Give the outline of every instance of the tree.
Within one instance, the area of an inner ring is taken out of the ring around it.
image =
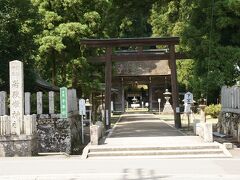
[[[111,0],[111,5],[108,11],[107,22],[106,26],[107,28],[106,32],[108,36],[113,37],[131,38],[132,37],[147,37],[151,36],[152,31],[151,30],[151,26],[148,22],[148,17],[149,17],[153,2],[155,2],[155,0],[130,0],[132,1],[124,0],[121,1],[117,0]]]
[[[33,5],[38,8],[38,11],[42,18],[41,22],[42,26],[42,32],[37,36],[36,41],[39,47],[39,53],[37,57],[38,67],[42,70],[41,74],[47,79],[51,78],[54,85],[65,86],[77,88],[82,91],[85,86],[85,94],[95,84],[99,81],[91,81],[91,71],[94,70],[87,62],[85,57],[88,53],[80,43],[82,38],[91,38],[104,37],[104,28],[102,26],[108,5],[108,0],[94,0],[90,1],[86,0],[75,0],[71,1],[67,0],[32,0]]]
[[[236,0],[227,0],[223,1],[219,0],[211,1],[205,0],[201,1],[193,0],[179,0],[181,1],[160,0],[155,3],[152,10],[150,21],[153,27],[153,34],[155,35],[180,36],[181,41],[179,49],[184,52],[187,52],[194,61],[192,65],[193,70],[189,80],[180,79],[182,84],[189,82],[188,84],[198,98],[202,94],[207,97],[209,102],[215,102],[219,94],[220,88],[224,84],[229,85],[233,85],[239,76],[240,47],[239,49],[240,41],[239,42],[240,30],[240,23],[239,12],[240,2]],[[178,73],[184,73],[181,69]]]
[[[35,52],[35,47],[33,37],[37,32],[37,15],[34,9],[29,0],[0,0],[0,60],[0,89],[7,91],[9,90],[9,61],[17,59],[23,61],[24,65],[25,83],[25,90],[29,91],[33,88],[34,74],[32,70],[34,65],[33,56]]]

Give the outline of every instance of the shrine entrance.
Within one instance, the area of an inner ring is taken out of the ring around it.
[[[186,59],[185,55],[175,51],[175,45],[179,44],[179,37],[171,37],[169,38],[140,38],[118,39],[82,39],[81,44],[87,47],[102,48],[104,53],[106,54],[95,57],[89,57],[87,60],[94,63],[105,63],[105,82],[106,86],[105,91],[105,124],[106,128],[111,128],[111,103],[112,99],[111,90],[112,87],[119,89],[118,100],[115,105],[119,107],[125,112],[125,101],[131,104],[133,104],[133,98],[136,103],[141,96],[137,92],[138,98],[134,98],[133,94],[125,90],[125,87],[128,87],[130,81],[133,86],[136,82],[140,85],[148,85],[148,95],[148,109],[151,111],[157,101],[157,98],[152,96],[161,96],[155,94],[161,94],[166,90],[161,86],[164,86],[166,80],[171,84],[170,89],[172,93],[172,102],[174,113],[174,120],[176,129],[181,127],[181,123],[179,107],[179,99],[176,68],[176,59]],[[112,71],[113,61],[118,73],[113,76]],[[163,49],[158,49],[159,44]],[[167,67],[163,65],[167,63]],[[132,105],[135,106],[140,106],[138,105]]]

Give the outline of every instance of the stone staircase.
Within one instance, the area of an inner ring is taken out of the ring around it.
[[[87,150],[86,158],[91,159],[120,158],[222,158],[231,157],[231,155],[226,148],[222,145],[218,143],[205,143],[203,144],[186,145],[170,146],[115,146],[89,146]]]

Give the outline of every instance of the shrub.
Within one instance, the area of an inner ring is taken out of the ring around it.
[[[208,106],[207,106],[205,110],[206,115],[209,115],[213,118],[217,118],[221,110],[221,104],[217,104],[217,105],[212,104]]]

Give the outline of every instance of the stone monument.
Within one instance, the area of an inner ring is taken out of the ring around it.
[[[37,140],[35,135],[36,131],[36,116],[32,115],[28,115],[24,116],[24,83],[23,66],[23,62],[15,60],[10,62],[9,70],[10,74],[10,116],[5,115],[0,117],[1,130],[0,137],[0,157],[3,156],[7,157],[12,156],[31,156],[37,153]]]
[[[11,134],[13,134],[20,135],[23,130],[24,107],[24,88],[23,63],[20,61],[15,60],[10,62],[10,106],[11,126]]]

